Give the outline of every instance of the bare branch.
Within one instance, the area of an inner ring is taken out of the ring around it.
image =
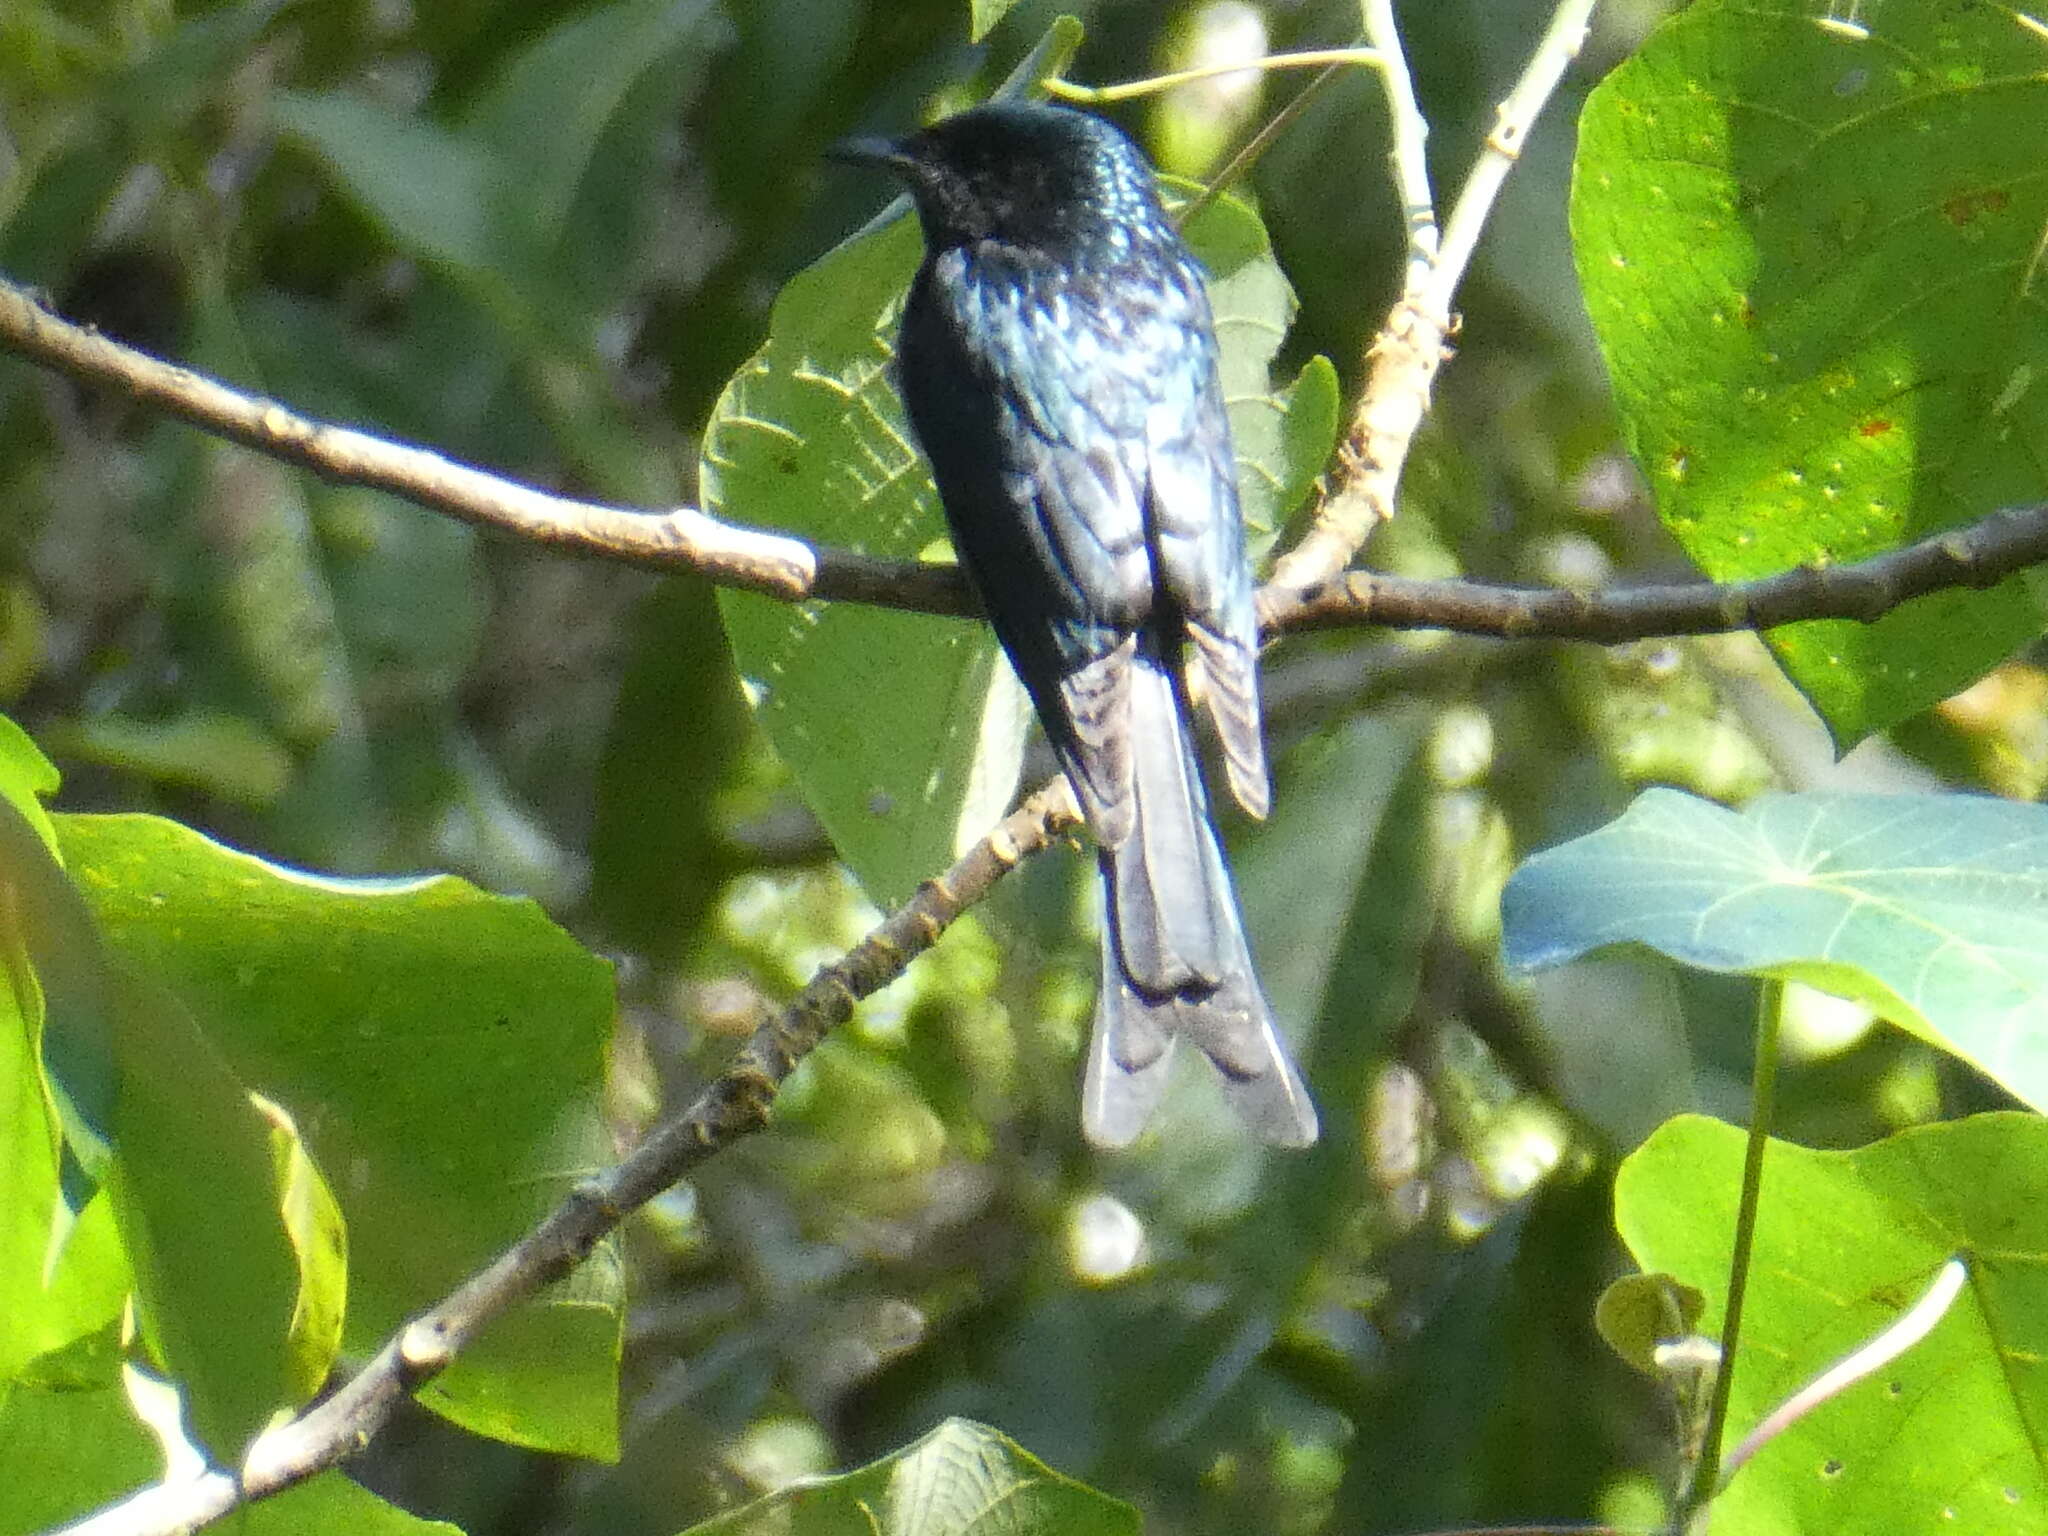
[[[637,512],[559,498],[419,449],[315,421],[62,320],[20,287],[0,279],[0,346],[75,378],[115,388],[205,430],[341,483],[382,489],[435,512],[557,549],[662,570],[693,570],[716,582],[791,601],[833,599],[935,614],[972,615],[979,608],[957,568],[878,559],[720,522],[693,508]],[[1441,630],[1501,638],[1611,641],[1770,627],[1814,618],[1874,619],[1913,598],[1951,587],[1988,587],[2029,565],[2048,562],[2048,505],[2014,509],[1857,564],[1789,572],[1749,583],[1619,587],[1596,592],[1495,586],[1459,580],[1424,580],[1354,571],[1298,585],[1277,574],[1260,595],[1266,634],[1360,626]]]
[[[77,379],[113,388],[206,431],[332,481],[386,491],[433,511],[539,544],[661,570],[693,570],[722,585],[750,589],[781,600],[841,599],[953,614],[979,611],[956,568],[876,559],[846,551],[817,549],[793,537],[725,524],[690,506],[661,511],[629,510],[554,496],[417,448],[308,418],[180,366],[166,363],[56,316],[24,288],[0,279],[0,346]]]
[[[242,1505],[280,1492],[339,1464],[367,1444],[386,1422],[400,1400],[447,1367],[483,1326],[570,1272],[629,1215],[718,1151],[768,1124],[770,1106],[787,1076],[860,1001],[893,981],[1008,872],[1080,823],[1063,777],[1037,791],[942,875],[930,881],[846,955],[821,969],[796,999],[757,1029],[729,1067],[680,1115],[658,1126],[617,1166],[579,1185],[529,1233],[438,1305],[406,1324],[347,1384],[291,1422],[259,1436],[238,1476],[218,1471],[173,1486],[153,1487],[66,1529],[69,1536],[183,1536],[214,1522]]]
[[[1499,191],[1541,111],[1582,44],[1594,0],[1561,0],[1520,81],[1506,98],[1439,241],[1424,155],[1427,127],[1416,105],[1389,0],[1363,0],[1368,41],[1382,56],[1393,124],[1392,162],[1409,229],[1409,254],[1403,290],[1368,352],[1368,377],[1350,428],[1339,447],[1336,482],[1304,539],[1275,565],[1273,585],[1304,588],[1328,582],[1344,569],[1376,525],[1392,516],[1405,459],[1430,403],[1436,376],[1450,353],[1455,295]]]
[[[1297,592],[1271,585],[1261,590],[1262,621],[1269,630],[1291,632],[1366,624],[1403,629],[1437,629],[1515,639],[1549,638],[1611,643],[1662,636],[1768,629],[1793,622],[1832,618],[1871,622],[1910,600],[1949,588],[1989,588],[2027,567],[2048,561],[2048,503],[2008,509],[1895,551],[1848,565],[1802,568],[1745,583],[1632,586],[1590,591],[1490,586],[1461,581],[1402,579],[1357,570]]]

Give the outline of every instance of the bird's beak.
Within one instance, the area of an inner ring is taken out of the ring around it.
[[[837,141],[825,150],[825,157],[840,163],[881,167],[902,176],[915,162],[899,142],[878,137],[855,137]]]

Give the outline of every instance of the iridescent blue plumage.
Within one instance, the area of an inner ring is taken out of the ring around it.
[[[1256,816],[1268,809],[1268,777],[1258,705],[1256,624],[1210,311],[1200,268],[1159,206],[1149,166],[1122,133],[1100,119],[1058,108],[1007,103],[964,112],[896,143],[856,151],[888,165],[911,187],[928,248],[905,309],[898,364],[907,413],[931,464],[958,553],[1031,697],[1098,841],[1106,899],[1103,986],[1085,1087],[1084,1126],[1093,1140],[1119,1146],[1136,1136],[1159,1097],[1172,1042],[1184,1035],[1221,1068],[1231,1103],[1258,1134],[1279,1144],[1306,1145],[1317,1136],[1315,1112],[1279,1040],[1256,981],[1188,728],[1195,699],[1214,718],[1234,796]]]

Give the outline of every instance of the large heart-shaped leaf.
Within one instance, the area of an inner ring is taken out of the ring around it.
[[[193,1023],[169,1036],[210,1083],[234,1074],[234,1114],[247,1116],[254,1148],[276,1223],[280,1172],[293,1220],[275,1239],[316,1283],[333,1265],[331,1206],[294,1171],[295,1149],[270,1138],[292,1122],[331,1179],[348,1226],[346,1350],[366,1355],[394,1328],[516,1237],[564,1187],[609,1153],[595,1102],[614,1005],[609,970],[525,900],[490,896],[454,879],[337,881],[267,863],[156,817],[58,817],[63,850],[115,957],[174,1001]],[[503,1320],[422,1396],[465,1426],[516,1442],[599,1456],[614,1451],[620,1314],[616,1266],[597,1261],[544,1301]],[[193,1108],[162,1132],[187,1148],[156,1180],[167,1232],[199,1243],[207,1234],[203,1203],[179,1216],[174,1202],[205,1195],[187,1174],[207,1156]],[[323,1283],[285,1301],[297,1349],[331,1348],[335,1286]],[[158,1117],[178,1111],[186,1098],[182,1066],[165,1077]],[[253,1089],[291,1114],[266,1124],[241,1090]],[[207,1102],[224,1118],[230,1101],[223,1086]]]
[[[1732,1387],[1730,1426],[1743,1435],[1791,1392],[1898,1319],[1952,1255],[1965,1255],[1969,1284],[1930,1335],[1871,1379],[1852,1386],[1761,1449],[1714,1506],[1714,1530],[1808,1536],[1864,1531],[1894,1536],[1970,1531],[1988,1536],[2040,1531],[2048,1503],[2048,1129],[2040,1117],[2013,1112],[1918,1128],[1851,1152],[1819,1152],[1773,1140],[1767,1149],[1751,1279]],[[1615,1189],[1617,1226],[1642,1269],[1673,1274],[1709,1297],[1705,1330],[1719,1331],[1746,1138],[1736,1127],[1685,1115],[1667,1124],[1623,1164]]]
[[[1861,8],[1703,0],[1682,10],[1594,92],[1582,116],[1571,213],[1578,268],[1632,448],[1654,491],[1661,516],[1691,556],[1718,581],[1867,557],[2048,491],[2048,325],[2040,247],[2048,216],[2048,39],[2011,7],[1914,1]],[[1978,676],[2042,628],[2042,601],[2019,579],[1992,590],[1927,597],[1868,627],[1840,620],[1787,626],[1769,637],[1784,665],[1845,744],[1914,714]]]
[[[2048,1108],[2048,808],[1972,796],[1768,795],[1740,813],[1677,791],[1653,788],[1606,828],[1532,857],[1513,875],[1503,896],[1504,938],[1509,964],[1524,969],[1556,964],[1609,944],[1640,944],[1702,969],[1798,979],[1860,1001],[1976,1065],[2036,1108]]]

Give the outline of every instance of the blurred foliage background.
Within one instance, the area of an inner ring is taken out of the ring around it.
[[[960,1412],[996,1425],[1063,1471],[1137,1503],[1158,1532],[1392,1530],[1496,1519],[1643,1518],[1668,1467],[1671,1410],[1597,1342],[1590,1309],[1620,1261],[1606,1203],[1613,1162],[1671,1112],[1744,1106],[1751,1004],[1744,984],[1608,959],[1510,985],[1497,963],[1498,889],[1517,858],[1607,820],[1650,781],[1737,802],[1763,788],[1955,786],[2033,797],[2048,777],[2047,674],[2027,659],[1837,764],[1824,729],[1750,637],[1595,648],[1362,632],[1288,641],[1267,661],[1278,811],[1228,832],[1264,980],[1309,1063],[1329,1135],[1311,1155],[1246,1146],[1196,1072],[1136,1153],[1099,1158],[1079,1144],[1074,1098],[1096,962],[1080,854],[1038,860],[820,1052],[784,1093],[776,1126],[633,1223],[624,1461],[612,1467],[530,1455],[414,1414],[353,1468],[380,1493],[475,1532],[668,1532],[799,1474],[861,1462]],[[836,136],[896,130],[982,95],[1065,8],[1088,27],[1072,79],[1109,83],[1168,67],[1227,37],[1251,51],[1349,44],[1358,24],[1349,2],[1022,4],[978,47],[960,0],[275,1],[15,0],[0,13],[0,269],[109,333],[294,405],[581,497],[654,506],[695,497],[696,434],[725,380],[759,343],[780,285],[877,211],[877,186],[819,163]],[[717,1071],[734,1038],[874,919],[749,717],[708,587],[523,550],[370,493],[326,487],[56,377],[0,360],[0,701],[64,766],[66,809],[157,809],[266,855],[345,873],[452,869],[496,890],[526,892],[619,964],[622,1004],[610,1099],[620,1140]],[[1464,295],[1461,345],[1372,564],[1566,585],[1684,574],[1624,459],[1572,272],[1563,214],[1576,101],[1668,8],[1658,0],[1612,3],[1514,177]],[[1403,255],[1378,83],[1351,73],[1322,88],[1246,185],[1303,303],[1280,373],[1325,352],[1352,390]],[[1841,1146],[1965,1107],[1986,1092],[1904,1037],[1818,999],[1799,1016],[1781,1135]],[[1446,202],[1549,12],[1541,0],[1419,0],[1400,8]],[[1299,73],[1117,110],[1170,170],[1200,178],[1307,82]]]

